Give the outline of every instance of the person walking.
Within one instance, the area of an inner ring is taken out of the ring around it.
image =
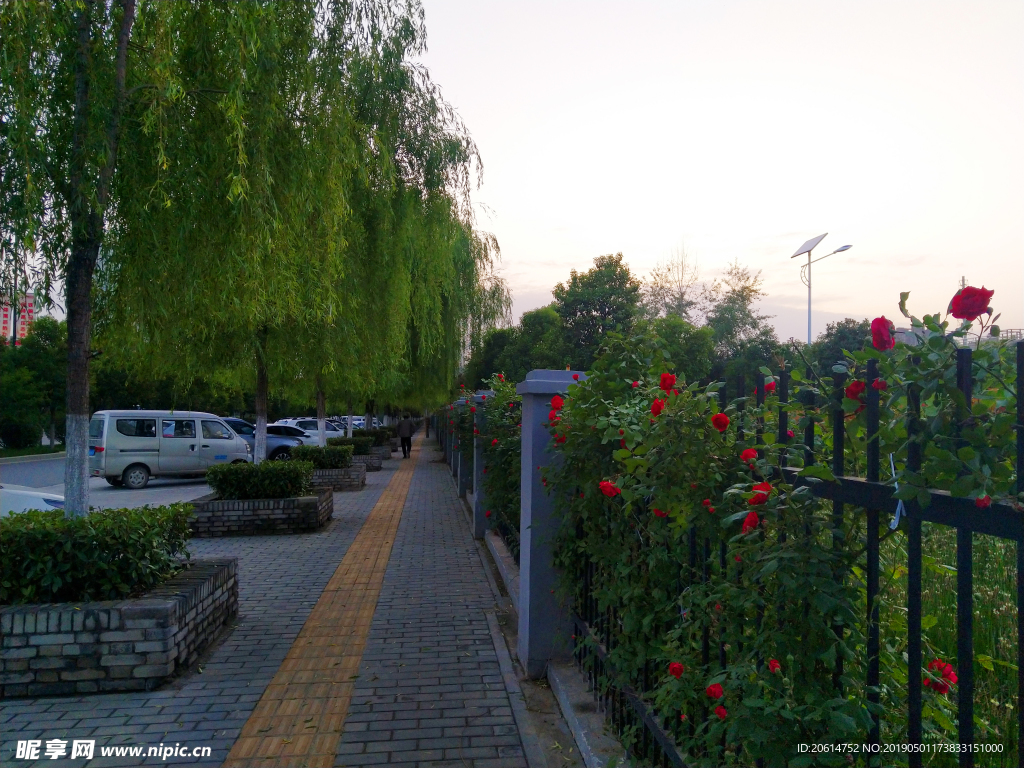
[[[401,443],[401,447],[403,454],[403,458],[408,458],[411,454],[411,439],[416,427],[414,422],[406,412],[398,424],[396,430]]]

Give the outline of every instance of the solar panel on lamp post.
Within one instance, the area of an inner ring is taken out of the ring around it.
[[[851,245],[843,245],[825,256],[812,260],[813,249],[829,234],[825,233],[805,242],[791,258],[795,258],[807,253],[807,263],[801,267],[801,279],[808,288],[808,311],[807,344],[812,343],[811,316],[811,264],[815,263],[834,254],[846,251],[852,247]]]

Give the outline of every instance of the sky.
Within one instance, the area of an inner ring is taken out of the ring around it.
[[[1024,328],[1024,5],[1018,0],[886,0],[695,0],[608,2],[600,0],[424,0],[429,47],[422,61],[467,125],[483,156],[483,184],[474,194],[478,228],[495,234],[502,249],[501,272],[514,293],[513,316],[551,302],[551,287],[603,254],[620,252],[641,278],[681,247],[697,260],[702,278],[713,279],[733,260],[761,273],[768,296],[761,304],[782,338],[807,338],[807,292],[792,254],[809,238],[828,232],[815,257],[850,243],[851,249],[813,266],[813,333],[816,337],[830,320],[886,316],[900,324],[899,291],[911,291],[909,307],[917,315],[945,310],[963,275],[971,285],[993,288],[1003,328]]]

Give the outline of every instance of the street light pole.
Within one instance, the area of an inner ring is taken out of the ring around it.
[[[791,258],[795,258],[806,253],[807,257],[807,263],[801,267],[801,280],[807,285],[808,293],[807,343],[812,344],[812,301],[811,268],[812,264],[837,253],[843,252],[851,248],[851,245],[844,245],[823,257],[812,260],[813,249],[821,242],[828,233],[826,233],[805,242]]]

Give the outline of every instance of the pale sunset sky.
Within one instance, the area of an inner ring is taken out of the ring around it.
[[[773,318],[780,338],[806,337],[806,295],[793,254],[806,239],[829,231],[815,256],[850,243],[854,248],[814,266],[814,336],[832,319],[886,315],[899,325],[898,293],[910,289],[914,314],[944,310],[963,274],[972,285],[994,288],[1001,327],[1024,328],[1024,3],[1017,0],[887,0],[697,0],[606,2],[595,0],[425,0],[429,50],[422,60],[477,140],[484,163],[484,184],[475,193],[479,228],[496,234],[502,249],[501,272],[514,291],[514,316],[551,301],[550,289],[573,269],[587,270],[597,255],[620,252],[640,277],[682,245],[697,258],[703,278],[714,278],[733,258],[762,273],[769,296],[760,307]]]

